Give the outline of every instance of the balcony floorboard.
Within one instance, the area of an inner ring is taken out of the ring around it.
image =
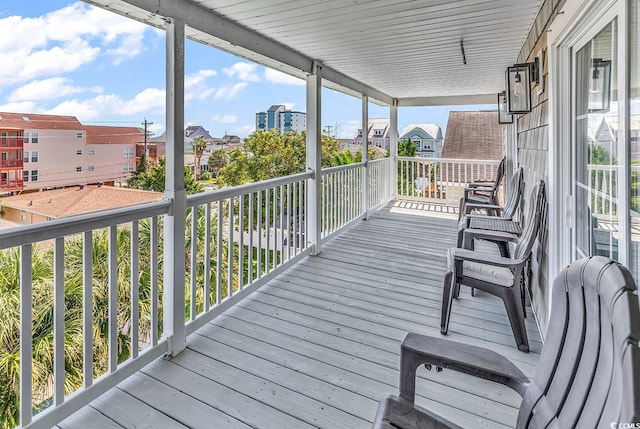
[[[370,220],[361,222],[327,242],[319,256],[308,257],[262,287],[189,337],[186,350],[173,359],[156,361],[59,425],[63,428],[79,428],[104,422],[105,427],[155,427],[306,428],[310,427],[370,428],[380,397],[398,390],[399,345],[408,331],[439,336],[439,318],[446,249],[455,244],[456,221],[454,215],[422,210],[421,204],[396,202],[371,215]],[[513,427],[521,399],[508,388],[451,371],[437,373],[420,369],[416,401],[466,427]],[[471,298],[468,288],[463,288],[460,299],[454,303],[448,339],[491,348],[511,359],[529,376],[533,375],[542,346],[530,309],[527,325],[532,352],[528,354],[517,351],[503,306],[497,298],[481,293]]]

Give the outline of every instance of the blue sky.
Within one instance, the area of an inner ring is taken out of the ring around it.
[[[154,122],[150,129],[158,135],[165,129],[165,39],[164,32],[83,3],[66,0],[39,0],[17,1],[1,0],[0,5],[0,54],[4,64],[0,69],[0,111],[73,115],[88,124],[139,126],[145,118]],[[244,137],[254,130],[256,112],[266,110],[273,104],[286,104],[294,110],[305,111],[305,89],[303,81],[196,42],[187,41],[185,51],[185,90],[186,100],[185,123],[203,125],[214,136],[221,136],[226,132]],[[361,100],[325,88],[323,92],[323,124],[338,128],[338,137],[349,138],[354,136],[360,122]],[[449,108],[445,107],[399,108],[399,129],[410,123],[434,123],[440,125],[444,134]],[[389,108],[370,104],[369,117],[389,117]],[[495,106],[454,106],[450,110],[476,110]]]

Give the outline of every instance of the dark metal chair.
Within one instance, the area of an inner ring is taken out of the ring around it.
[[[474,346],[411,333],[407,335],[401,346],[400,369],[400,394],[383,398],[379,405],[373,427],[377,429],[420,428],[455,428],[459,426],[415,404],[416,368],[422,364],[459,371],[508,386],[523,397],[516,423],[516,428],[606,428],[637,424],[640,420],[640,313],[634,280],[626,268],[607,258],[597,256],[574,262],[559,274],[553,285],[553,303],[547,338],[533,379],[529,380],[513,363],[494,351]]]
[[[506,156],[500,162],[497,168],[495,180],[492,182],[473,182],[468,184],[464,191],[464,196],[460,199],[459,218],[461,218],[465,212],[465,206],[470,203],[489,204],[497,205],[498,202],[497,197],[499,187],[504,177],[506,161]]]
[[[524,298],[521,280],[541,223],[543,213],[546,213],[546,202],[544,182],[541,180],[534,191],[535,201],[529,212],[525,229],[520,236],[494,231],[470,229],[464,230],[463,249],[451,247],[448,251],[448,271],[444,277],[441,323],[441,334],[447,334],[453,298],[458,296],[460,284],[481,290],[499,297],[503,300],[514,336],[519,350],[528,352],[529,348],[524,319]],[[474,239],[509,242],[515,242],[516,246],[511,258],[478,251],[469,250]]]
[[[519,167],[514,173],[511,179],[510,186],[511,192],[505,206],[501,206],[490,204],[466,204],[464,208],[465,212],[458,225],[458,240],[457,247],[462,247],[462,242],[464,230],[468,228],[483,229],[488,228],[478,228],[472,223],[492,223],[505,224],[514,223],[515,229],[505,230],[506,228],[497,229],[506,232],[521,234],[521,229],[518,222],[513,220],[514,217],[522,199],[522,194],[524,189],[523,168]],[[474,210],[484,210],[486,214],[471,213]]]

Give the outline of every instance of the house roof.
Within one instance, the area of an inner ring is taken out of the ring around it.
[[[133,144],[145,141],[144,140],[144,132],[141,128],[133,127],[94,126],[82,126],[86,131],[86,138],[87,144]]]
[[[390,125],[390,119],[386,118],[369,118],[368,123],[368,138],[373,138],[374,136],[375,130],[382,130],[382,136],[387,138],[388,134],[388,130]],[[376,136],[379,138],[381,136]]]
[[[87,128],[74,116],[49,115],[25,113],[0,112],[0,128],[10,127],[22,129],[52,129],[52,128],[64,130],[82,130]]]
[[[406,135],[416,129],[421,130],[429,136],[436,139],[440,136],[441,138],[441,129],[439,125],[433,124],[409,124],[403,128],[399,135],[400,139],[405,138]]]
[[[453,111],[449,113],[446,133],[441,158],[467,159],[490,160],[500,160],[503,156],[503,127],[498,123],[497,110],[491,111]]]
[[[66,217],[153,202],[163,200],[163,194],[157,192],[108,186],[83,186],[29,193],[4,198],[0,199],[0,205],[30,212],[53,218],[59,218]]]

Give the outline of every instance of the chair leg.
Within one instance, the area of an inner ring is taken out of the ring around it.
[[[529,346],[525,323],[524,319],[524,315],[521,298],[520,287],[516,285],[505,290],[501,297],[502,297],[516,343],[519,350],[525,352],[529,352]]]
[[[450,316],[455,287],[459,285],[453,285],[453,273],[449,271],[445,274],[443,284],[443,297],[441,309],[441,328],[440,330],[441,334],[446,335],[448,332],[448,327]]]

